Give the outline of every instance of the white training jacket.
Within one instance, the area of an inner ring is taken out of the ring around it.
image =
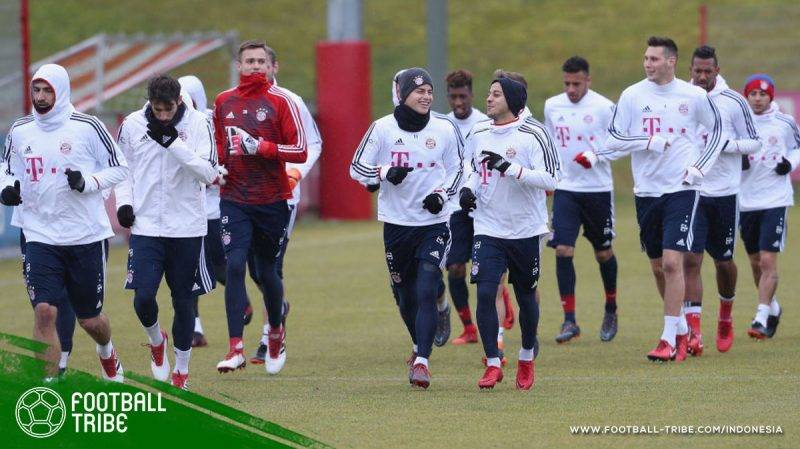
[[[546,190],[555,190],[560,176],[559,156],[544,125],[532,118],[518,118],[513,122],[505,125],[479,124],[474,127],[466,144],[465,154],[471,159],[471,169],[465,184],[477,197],[477,207],[472,213],[474,221],[474,234],[506,239],[522,239],[549,233],[546,199]],[[481,161],[486,157],[482,151],[490,151],[498,154],[512,164],[504,173],[488,169]]]
[[[7,136],[4,157],[5,165],[2,187],[20,181],[23,206],[17,213],[15,224],[21,224],[27,241],[59,246],[80,245],[101,241],[114,235],[104,204],[103,190],[114,186],[127,176],[128,168],[124,156],[118,149],[103,123],[95,117],[77,112],[70,101],[70,81],[65,68],[55,64],[45,64],[33,75],[32,81],[44,80],[54,89],[56,96],[54,106],[44,114],[36,112],[15,121]],[[83,193],[70,188],[65,173],[66,169],[81,172],[85,182]]]
[[[212,129],[205,114],[188,107],[177,126],[179,137],[166,149],[148,137],[145,110],[150,107],[149,102],[144,108],[128,115],[119,129],[118,143],[130,166],[130,176],[115,188],[117,210],[121,205],[132,205],[135,218],[131,231],[135,235],[178,238],[203,236],[207,235],[207,221],[205,191],[206,185],[215,181],[218,175],[217,156]]]

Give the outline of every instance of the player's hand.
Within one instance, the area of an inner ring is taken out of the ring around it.
[[[592,168],[598,161],[598,157],[594,151],[586,151],[575,156],[574,161],[581,165],[586,169]]]
[[[174,125],[165,125],[157,121],[150,121],[147,125],[147,135],[162,147],[167,148],[178,138],[178,132]]]
[[[786,175],[792,171],[792,166],[790,162],[784,157],[782,157],[782,160],[776,165],[775,169],[774,169],[777,174],[782,176]]]
[[[243,129],[234,126],[226,127],[228,142],[228,147],[231,155],[254,155],[257,153],[260,140],[252,136]]]
[[[394,185],[399,185],[414,168],[412,167],[392,167],[388,169],[385,179]]]
[[[294,189],[298,184],[302,178],[300,171],[295,168],[290,168],[286,170],[287,178],[288,176],[290,190],[294,190]]]
[[[704,176],[702,172],[695,167],[691,166],[685,170],[683,181],[682,181],[684,185],[691,186],[697,184]]]
[[[380,188],[380,184],[367,184],[365,187],[368,192],[373,193],[379,190]]]
[[[133,210],[132,205],[124,205],[119,207],[117,211],[117,215],[118,221],[121,226],[125,228],[130,228],[133,224],[135,220],[135,216]]]
[[[0,201],[3,205],[10,206],[16,206],[22,203],[20,191],[20,181],[16,180],[13,186],[6,186],[0,193]]]
[[[439,214],[442,210],[444,205],[444,200],[439,193],[431,193],[424,198],[423,203],[423,209],[427,210],[431,213],[435,215]]]
[[[459,198],[459,204],[462,210],[470,212],[476,209],[477,205],[477,198],[475,194],[467,187],[462,187],[460,191]]]
[[[67,178],[68,183],[71,189],[79,192],[83,192],[85,187],[85,181],[80,171],[74,171],[68,168],[65,171]]]
[[[750,162],[749,157],[748,155],[742,155],[742,170],[749,170],[751,166]]]
[[[669,148],[670,144],[668,140],[658,135],[653,135],[648,142],[647,150],[652,151],[659,153],[663,153]]]
[[[218,165],[217,168],[218,175],[216,179],[211,183],[214,184],[219,185],[221,186],[226,184],[226,179],[224,177],[228,175],[228,170],[226,169],[224,165]]]
[[[488,151],[483,151],[480,153],[486,157],[481,161],[487,164],[487,168],[490,170],[497,170],[503,173],[509,168],[511,164],[498,154]]]

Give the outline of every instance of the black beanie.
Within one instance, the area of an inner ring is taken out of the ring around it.
[[[504,77],[493,80],[491,84],[498,83],[500,84],[505,98],[511,113],[516,117],[518,117],[522,110],[525,108],[527,100],[527,94],[525,86],[519,82],[509,78]]]
[[[401,105],[412,91],[418,87],[427,84],[433,87],[432,79],[429,73],[424,69],[415,67],[404,70],[399,76],[397,82],[399,89]]]

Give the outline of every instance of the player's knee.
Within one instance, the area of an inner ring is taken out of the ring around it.
[[[606,262],[612,258],[614,254],[612,249],[607,249],[603,250],[597,251],[595,253],[595,258],[598,263],[602,263]]]
[[[777,278],[777,264],[775,259],[771,257],[763,257],[759,259],[758,267],[762,273],[762,274],[766,273]]]
[[[57,309],[49,304],[45,303],[41,303],[36,305],[34,309],[35,317],[35,323],[38,328],[43,328],[53,326],[55,323],[57,315]]]
[[[735,270],[736,268],[735,264],[733,260],[715,260],[714,262],[716,270],[722,272],[729,273]]]
[[[90,334],[93,334],[99,331],[101,324],[98,316],[88,318],[79,318],[78,321],[79,325]]]
[[[447,267],[448,273],[448,277],[456,279],[462,279],[466,277],[466,264],[455,264]]]
[[[562,245],[558,245],[555,250],[556,252],[556,257],[573,257],[574,255],[574,247],[570,246]]]
[[[662,261],[661,269],[664,275],[667,276],[675,275],[682,272],[683,268],[681,261],[668,258],[664,258]]]

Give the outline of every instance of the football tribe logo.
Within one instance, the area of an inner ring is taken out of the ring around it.
[[[60,430],[65,422],[67,412],[63,399],[53,390],[43,387],[34,387],[23,393],[17,402],[15,412],[17,424],[24,433],[35,438],[45,438],[51,436]]]

